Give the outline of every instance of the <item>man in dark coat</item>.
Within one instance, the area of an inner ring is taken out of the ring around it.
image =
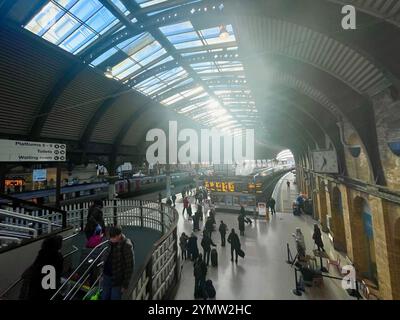
[[[240,240],[234,229],[232,228],[231,232],[228,237],[227,240],[229,244],[230,242],[231,248],[231,259],[232,263],[234,261],[233,254],[235,251],[235,258],[236,264],[238,261],[238,250],[242,249],[241,248],[241,245]]]
[[[50,300],[51,298],[59,288],[61,284],[61,277],[63,270],[64,259],[60,251],[62,246],[62,237],[58,235],[45,239],[43,242],[40,250],[34,262],[22,275],[23,282],[20,294],[20,300]],[[45,276],[49,276],[51,274],[42,273],[43,266],[50,266],[54,267],[55,275],[55,289],[44,289],[42,286],[42,281]]]
[[[134,254],[133,250],[134,248],[132,242],[122,234],[121,228],[117,226],[112,226],[109,231],[110,243],[104,257],[104,265],[102,289],[102,300],[121,300],[123,292],[128,289],[130,281],[131,280],[134,268]]]
[[[268,205],[270,209],[271,213],[271,215],[272,215],[276,214],[275,207],[276,203],[275,199],[271,197],[268,202]]]
[[[216,245],[209,236],[207,232],[205,230],[203,233],[203,238],[201,242],[201,245],[203,249],[204,259],[204,261],[207,265],[208,267],[209,263],[211,250],[211,246],[217,247],[216,246]]]
[[[244,236],[245,224],[245,215],[241,214],[239,214],[238,219],[240,234],[242,236]]]
[[[186,260],[187,258],[188,245],[188,241],[189,237],[183,232],[180,237],[179,246],[180,244],[182,259]]]
[[[193,231],[200,231],[200,220],[202,216],[202,212],[198,210],[195,214],[193,220]]]
[[[206,278],[207,272],[207,266],[203,260],[203,258],[201,254],[199,254],[198,258],[194,264],[194,275],[195,279],[194,294],[195,298],[206,298],[205,285]]]
[[[322,235],[320,230],[317,224],[314,224],[314,232],[312,237],[314,241],[317,246],[318,251],[325,251],[324,249],[324,245],[322,239]]]
[[[193,261],[195,261],[197,258],[199,254],[198,251],[197,238],[194,233],[192,233],[188,240],[188,244],[187,245],[189,258]]]
[[[173,206],[175,207],[176,198],[177,198],[175,193],[174,195],[173,193],[172,198]]]
[[[221,246],[224,247],[225,247],[226,243],[226,238],[227,226],[221,219],[220,227],[219,225],[219,230],[221,237]]]
[[[205,230],[204,230],[210,238],[212,236],[212,232],[214,228],[214,226],[213,219],[210,217],[208,217],[205,224]]]

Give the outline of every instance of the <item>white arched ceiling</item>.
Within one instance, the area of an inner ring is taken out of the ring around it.
[[[353,5],[356,9],[361,11],[370,15],[386,21],[400,28],[400,1],[396,0],[327,0],[330,2],[336,3],[342,5]]]
[[[277,54],[286,56],[314,66],[326,72],[335,77],[349,86],[360,94],[373,95],[390,86],[391,82],[379,68],[371,61],[360,53],[328,36],[303,26],[291,23],[286,21],[265,17],[253,16],[238,16],[235,20],[235,26],[238,34],[239,46],[244,50],[245,56],[241,60],[250,60],[268,54]]]

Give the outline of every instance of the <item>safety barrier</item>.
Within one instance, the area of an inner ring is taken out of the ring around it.
[[[117,199],[104,201],[102,210],[104,219],[106,225],[112,225],[117,224],[123,227],[136,227],[147,228],[161,232],[161,238],[154,244],[153,248],[146,258],[143,266],[135,275],[131,286],[124,294],[124,299],[160,299],[169,295],[172,289],[177,282],[178,278],[178,268],[177,223],[178,215],[175,209],[171,208],[164,204],[141,200],[128,200]],[[72,226],[78,230],[83,230],[87,217],[91,203],[79,203],[81,204],[66,205],[62,207],[60,212],[49,212],[46,210],[33,210],[26,213],[30,216],[48,220],[54,224],[62,223],[65,218],[67,226]],[[15,208],[14,211],[20,213],[24,213],[24,209]],[[99,280],[96,285],[101,285]]]

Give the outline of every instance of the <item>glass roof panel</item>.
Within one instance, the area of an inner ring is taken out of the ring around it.
[[[135,89],[167,106],[171,106],[174,110],[205,123],[218,124],[226,127],[239,125],[233,114],[247,123],[254,121],[255,107],[246,84],[243,67],[238,54],[231,50],[237,50],[236,39],[232,25],[224,26],[228,33],[221,33],[222,26],[216,25],[197,30],[190,20],[158,28],[162,34],[182,56],[184,59],[196,54],[205,54],[200,62],[189,65],[180,63],[179,59],[174,63],[168,65],[168,69],[153,69],[174,60],[171,50],[162,46],[160,39],[155,38],[151,32],[144,32],[110,46],[92,57],[91,66],[98,66],[104,71],[106,67],[110,67],[114,78],[130,86],[135,82]],[[73,54],[79,53],[100,38],[105,39],[111,35],[115,38],[115,33],[124,29],[128,30],[129,26],[115,17],[103,4],[102,0],[51,0],[29,21],[25,28],[48,41]],[[180,4],[167,3],[167,0],[134,0],[142,8],[150,8],[147,12],[148,16],[163,13],[173,15]],[[133,17],[122,0],[108,0],[133,23],[144,23],[144,20]],[[201,0],[188,0],[185,4],[197,2]],[[136,83],[135,79],[140,75],[140,82]],[[209,59],[208,53],[216,57]],[[85,52],[85,59],[91,52]],[[246,113],[254,116],[246,117]],[[245,110],[240,113],[235,110]],[[156,5],[166,3],[160,7]],[[194,72],[196,77],[190,75]]]
[[[166,1],[168,0],[135,0],[137,4],[139,4],[141,8],[144,8],[152,6]]]
[[[99,34],[103,33],[119,21],[97,0],[52,0],[47,4],[28,22],[25,28],[46,40],[73,54],[77,54],[91,43],[98,38]]]
[[[118,8],[125,16],[126,14],[126,16],[130,14],[130,12],[124,5],[120,0],[111,0]]]

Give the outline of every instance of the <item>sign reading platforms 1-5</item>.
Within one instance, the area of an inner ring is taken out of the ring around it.
[[[62,162],[66,161],[66,144],[50,143],[28,141],[8,140],[0,140],[0,162]]]

